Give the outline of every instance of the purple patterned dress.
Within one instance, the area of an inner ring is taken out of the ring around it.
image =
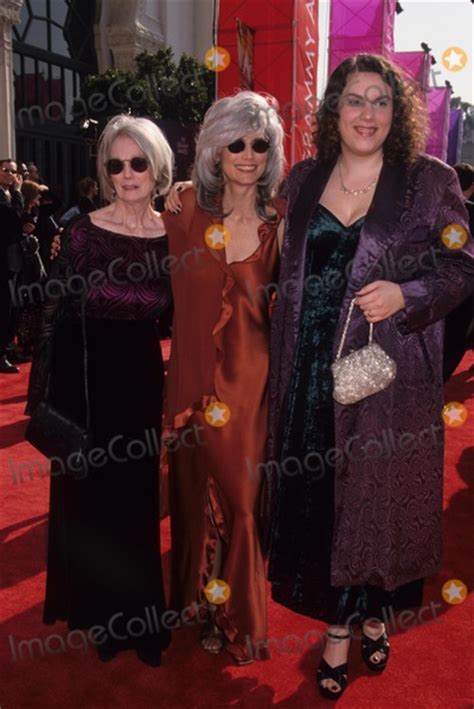
[[[91,426],[97,451],[86,465],[76,470],[65,470],[60,461],[52,464],[47,581],[44,623],[66,620],[71,629],[103,625],[121,648],[136,647],[146,643],[163,648],[169,644],[169,631],[149,622],[150,617],[160,618],[165,609],[160,554],[159,529],[159,445],[161,430],[163,371],[159,327],[170,320],[171,299],[169,279],[161,265],[167,254],[167,237],[145,238],[119,235],[93,225],[87,215],[71,226],[52,275],[50,291],[56,288],[63,296],[46,302],[40,345],[30,378],[29,411],[42,399],[48,370],[51,374],[50,399],[58,409],[77,421],[84,421],[83,353],[80,321],[77,316],[77,294],[87,283],[86,316],[89,363],[88,379],[91,407]],[[143,619],[129,625],[131,618]]]

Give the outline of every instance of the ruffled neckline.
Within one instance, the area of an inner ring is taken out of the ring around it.
[[[277,231],[280,223],[284,216],[280,215],[280,219],[272,223],[264,222],[259,226],[257,231],[260,242],[255,251],[244,260],[227,263],[225,256],[225,248],[216,254],[218,262],[225,274],[225,278],[222,293],[222,304],[220,317],[213,329],[212,334],[214,338],[225,327],[232,317],[233,307],[230,301],[229,294],[235,284],[235,279],[233,273],[233,268],[245,264],[251,263],[259,259],[270,237],[277,238]],[[213,223],[219,223],[218,219],[212,218]],[[217,349],[220,349],[218,340],[216,340]]]
[[[230,300],[229,294],[235,285],[235,280],[232,268],[253,262],[259,259],[265,247],[272,236],[276,239],[279,225],[284,215],[277,209],[279,218],[273,223],[264,222],[257,227],[260,242],[255,251],[242,261],[235,261],[228,264],[225,258],[224,248],[218,251],[207,247],[224,273],[224,280],[221,298],[221,310],[219,318],[212,331],[212,336],[217,352],[221,355],[216,357],[216,367],[219,367],[223,357],[223,347],[222,334],[224,329],[231,319],[233,312],[233,306]],[[196,401],[183,410],[174,415],[172,428],[179,428],[186,425],[193,413],[197,411],[204,411],[209,404],[219,398],[219,394],[215,389],[202,395],[200,401]],[[212,224],[221,224],[222,220],[209,214],[209,219]]]

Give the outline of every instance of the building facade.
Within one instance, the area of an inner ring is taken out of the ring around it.
[[[74,122],[73,103],[80,94],[81,83],[86,76],[114,67],[127,70],[133,68],[135,56],[143,51],[156,52],[159,47],[172,46],[177,60],[184,51],[202,60],[212,41],[213,0],[0,0],[0,118],[2,125],[0,136],[0,155],[37,163],[44,180],[57,191],[66,203],[72,196],[76,180],[90,172],[90,157],[78,125]]]

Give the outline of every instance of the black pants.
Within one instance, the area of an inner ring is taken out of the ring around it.
[[[12,296],[12,291],[14,294],[17,275],[7,270],[3,270],[0,274],[0,357],[5,356],[11,348],[16,332],[17,309],[15,300]]]

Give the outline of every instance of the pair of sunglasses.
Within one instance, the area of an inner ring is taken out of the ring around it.
[[[251,145],[252,150],[256,153],[262,154],[268,151],[270,146],[269,142],[263,139],[259,138],[254,140]],[[245,149],[246,145],[243,139],[238,139],[233,142],[226,147],[231,153],[236,154],[243,152]]]
[[[147,158],[143,157],[134,157],[130,160],[110,159],[106,163],[106,168],[108,173],[114,175],[120,174],[123,170],[126,162],[128,162],[133,171],[138,173],[142,173],[146,171],[149,166],[149,162]]]

